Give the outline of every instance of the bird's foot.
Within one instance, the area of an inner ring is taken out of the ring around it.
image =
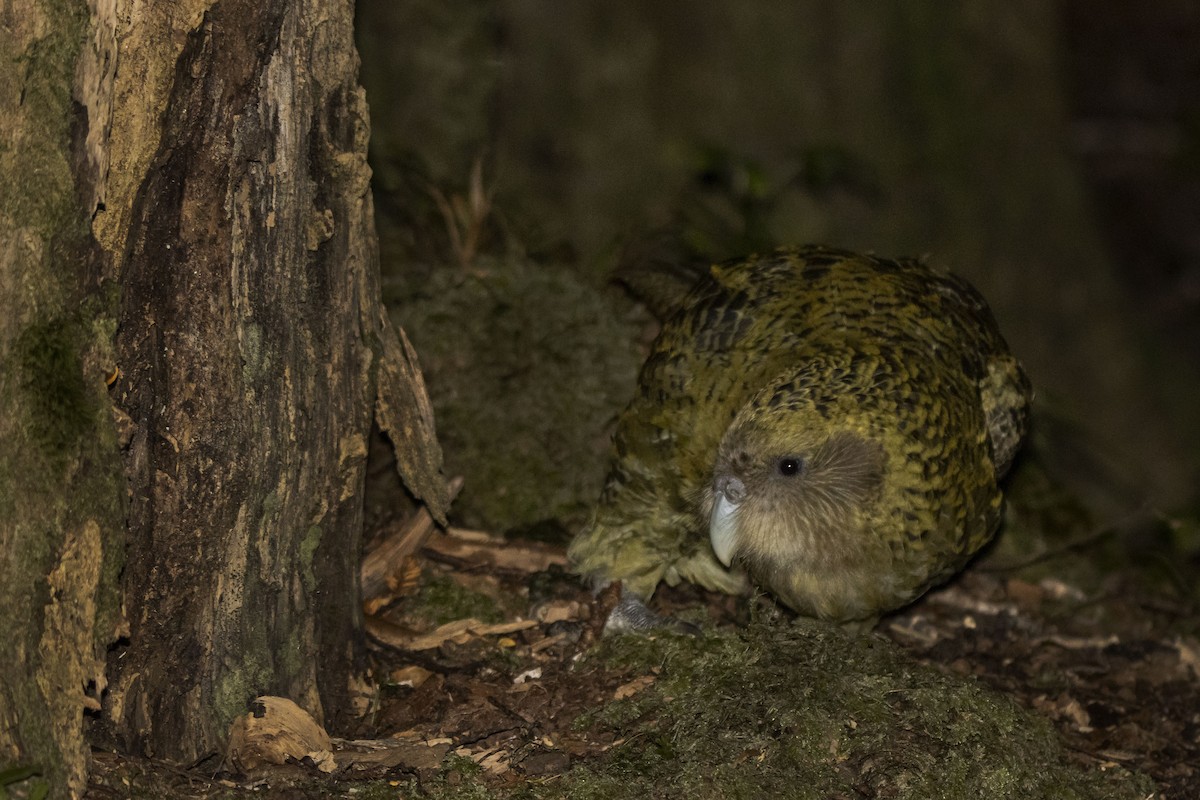
[[[609,614],[603,630],[604,635],[619,633],[639,633],[644,634],[656,631],[668,631],[694,636],[701,636],[701,629],[690,623],[654,612],[638,597],[622,590],[620,598]]]

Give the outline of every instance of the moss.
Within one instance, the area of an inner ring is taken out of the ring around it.
[[[484,784],[484,773],[482,768],[469,758],[452,754],[444,760],[440,773],[436,780],[422,787],[425,795],[434,800],[487,800],[495,795]]]
[[[10,796],[9,792],[17,792],[16,787],[23,783],[27,784],[16,796],[39,800],[47,796],[50,788],[49,784],[42,776],[42,770],[39,766],[18,765],[0,769],[0,799],[5,800]]]
[[[245,658],[240,665],[232,665],[222,673],[213,693],[213,704],[219,729],[225,732],[237,716],[246,712],[247,703],[260,694],[262,687],[267,686],[274,676],[273,671],[262,661],[256,653],[247,650],[242,653]]]
[[[613,665],[662,670],[654,686],[613,706],[595,719],[625,741],[601,759],[573,770],[560,784],[537,791],[538,797],[823,797],[862,794],[902,798],[1141,798],[1154,791],[1147,779],[1119,770],[1097,774],[1070,764],[1063,746],[1046,722],[972,680],[947,675],[915,663],[889,643],[873,637],[857,637],[809,622],[789,627],[754,624],[749,630],[697,638],[666,636],[654,640],[615,638],[604,643],[596,655]]]
[[[78,442],[93,427],[94,407],[90,401],[82,373],[78,330],[75,324],[60,317],[31,325],[20,332],[13,344],[11,359],[19,373],[18,383],[24,396],[29,434],[38,451],[58,465],[76,450]]]
[[[6,190],[0,196],[0,213],[36,230],[51,247],[84,231],[83,222],[75,202],[73,177],[69,162],[72,112],[72,80],[77,54],[86,31],[87,9],[85,4],[73,2],[42,2],[43,13],[54,20],[47,35],[33,42],[19,55],[13,58],[15,69],[0,70],[0,90],[8,97],[21,97],[20,109],[24,128],[37,134],[20,138],[19,149],[0,149],[0,169],[6,176]],[[11,58],[5,46],[3,55]]]
[[[300,543],[299,556],[303,571],[302,578],[306,591],[311,594],[316,591],[317,584],[313,564],[315,554],[321,543],[323,534],[321,526],[313,525],[307,529],[306,534]]]
[[[571,525],[582,523],[601,487],[607,462],[609,425],[632,394],[640,358],[634,345],[640,326],[629,302],[624,305],[562,266],[532,264],[520,257],[482,261],[470,272],[449,268],[436,269],[418,293],[402,299],[394,314],[414,342],[428,384],[449,474],[463,475],[466,482],[453,510],[461,523],[503,531],[531,527],[550,518]]]
[[[417,598],[411,609],[413,614],[435,625],[440,625],[456,620],[472,617],[488,623],[495,623],[504,620],[503,610],[498,607],[495,599],[485,594],[468,589],[447,576],[436,576],[424,579]]]
[[[0,330],[0,436],[6,443],[0,458],[0,516],[13,523],[0,576],[0,602],[19,625],[0,628],[0,635],[13,645],[0,654],[0,672],[11,679],[0,694],[0,705],[7,704],[18,727],[0,734],[6,743],[18,742],[25,756],[37,761],[54,796],[64,796],[82,780],[86,757],[75,706],[65,711],[60,699],[42,697],[34,680],[69,686],[78,679],[67,659],[47,661],[39,639],[43,632],[43,610],[49,601],[46,577],[64,543],[64,533],[98,523],[105,538],[92,641],[87,641],[86,621],[80,628],[82,641],[56,641],[53,645],[75,651],[85,664],[107,643],[120,618],[117,578],[121,565],[123,477],[103,384],[84,375],[84,366],[111,347],[112,306],[106,294],[81,299],[79,280],[89,247],[87,214],[79,207],[72,167],[72,128],[77,110],[71,95],[78,52],[88,32],[87,4],[61,0],[31,4],[25,24],[0,31],[0,60],[12,68],[0,70],[0,109],[10,135],[0,147],[0,172],[7,176],[0,197],[0,225],[6,237],[6,284],[13,289]],[[27,38],[33,29],[42,35],[35,40]]]

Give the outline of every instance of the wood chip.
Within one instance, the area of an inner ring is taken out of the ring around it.
[[[513,680],[513,684],[522,684],[532,680],[539,680],[542,676],[542,667],[536,667],[531,669],[528,669],[517,675]]]
[[[1015,578],[1005,581],[1005,591],[1008,597],[1021,608],[1031,612],[1038,609],[1046,596],[1047,591],[1040,586]]]
[[[550,600],[539,605],[533,615],[538,621],[544,624],[550,624],[563,621],[578,621],[585,618],[585,606],[580,602],[573,600]]]
[[[499,775],[509,771],[509,753],[502,749],[496,748],[468,754],[471,759],[490,774]]]
[[[335,756],[339,765],[345,768],[363,770],[381,767],[390,770],[400,767],[421,771],[436,769],[440,765],[450,748],[449,740],[432,740],[420,742],[404,741],[390,738],[374,740],[333,740]]]
[[[389,675],[391,682],[396,685],[418,688],[434,673],[416,665],[410,665],[393,670]]]
[[[311,715],[287,697],[261,696],[254,700],[251,711],[236,718],[230,728],[228,756],[241,771],[250,771],[269,765],[279,765],[309,757],[325,771],[332,771],[335,765],[325,759],[331,747],[331,738]],[[323,762],[331,764],[327,770],[321,766]]]
[[[530,649],[532,653],[539,653],[546,649],[554,646],[566,640],[568,634],[562,633],[551,636],[545,637],[532,645]]]
[[[1081,637],[1052,634],[1034,640],[1039,644],[1053,644],[1068,650],[1091,649],[1102,649],[1119,643],[1120,639],[1115,635],[1100,637]]]

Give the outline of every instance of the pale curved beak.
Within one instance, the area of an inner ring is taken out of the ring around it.
[[[710,540],[715,554],[720,562],[727,567],[731,567],[736,548],[737,514],[739,502],[744,495],[744,486],[738,478],[726,477],[717,481],[714,487],[714,501],[710,519]]]

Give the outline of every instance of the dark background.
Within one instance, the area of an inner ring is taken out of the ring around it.
[[[584,518],[603,478],[609,424],[628,398],[653,318],[612,276],[655,275],[780,244],[820,242],[892,256],[917,255],[969,277],[988,298],[1013,349],[1027,365],[1039,393],[1035,450],[1108,522],[1132,512],[1191,514],[1200,495],[1200,417],[1195,410],[1200,367],[1200,6],[1188,0],[1155,3],[992,1],[951,8],[931,3],[753,2],[423,2],[360,1],[357,26],[373,126],[372,154],[387,299],[422,357],[450,470],[468,479],[455,511],[459,523],[506,531],[571,530]]]

